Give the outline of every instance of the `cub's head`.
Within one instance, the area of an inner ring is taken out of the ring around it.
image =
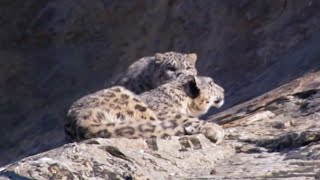
[[[188,106],[189,115],[194,117],[198,117],[208,112],[211,106],[212,107],[220,108],[224,103],[224,89],[218,85],[214,83],[213,79],[209,77],[199,76],[187,76],[185,82],[183,86],[186,93],[190,98],[190,100]]]
[[[155,56],[155,72],[153,72],[153,87],[157,87],[167,82],[171,81],[175,79],[181,75],[197,75],[197,71],[195,65],[197,60],[197,56],[195,53],[187,54],[180,53],[176,52],[168,52],[164,53],[156,53]]]

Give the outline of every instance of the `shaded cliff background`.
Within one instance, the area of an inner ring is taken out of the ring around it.
[[[304,1],[294,0],[275,0],[251,1],[247,0],[227,1],[194,1],[164,0],[160,1],[102,0],[48,0],[38,1],[0,0],[0,102],[0,166],[14,160],[64,144],[63,123],[63,115],[70,104],[83,95],[108,86],[110,80],[120,74],[129,65],[140,57],[152,55],[157,52],[173,51],[198,53],[197,67],[200,75],[209,75],[226,89],[226,104],[222,110],[269,91],[306,73],[320,70],[320,2],[315,0]]]

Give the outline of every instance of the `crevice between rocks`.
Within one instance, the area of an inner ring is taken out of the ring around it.
[[[242,140],[247,143],[254,144],[259,147],[267,148],[269,152],[280,152],[290,150],[304,146],[305,146],[311,143],[320,141],[320,132],[316,131],[303,131],[305,132],[297,133],[292,133],[286,134],[274,139],[267,139],[255,141],[256,140]]]

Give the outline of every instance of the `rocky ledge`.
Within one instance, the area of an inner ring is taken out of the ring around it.
[[[311,72],[299,78],[261,96],[227,110],[208,119],[221,124],[226,130],[226,140],[221,144],[217,145],[212,143],[202,135],[181,137],[173,137],[167,140],[155,139],[138,139],[134,140],[124,139],[93,139],[78,143],[66,144],[58,148],[29,157],[1,168],[0,179],[105,179],[280,179],[320,179],[320,72]]]
[[[131,140],[123,138],[117,139],[93,139],[78,143],[67,144],[59,148],[27,158],[21,161],[12,164],[8,166],[2,171],[1,176],[7,179],[17,179],[21,178],[32,179],[124,179],[166,179],[172,177],[176,178],[181,177],[195,177],[208,175],[213,171],[217,161],[233,154],[234,149],[229,145],[225,144],[218,146],[212,143],[202,135],[188,137],[173,137],[169,140],[153,139],[141,139]]]
[[[320,72],[313,72],[284,85],[252,100],[234,107],[213,117],[212,120],[218,122],[224,126],[227,131],[227,142],[235,141],[234,145],[236,150],[235,154],[229,158],[221,161],[216,166],[216,178],[225,179],[294,179],[320,179]]]

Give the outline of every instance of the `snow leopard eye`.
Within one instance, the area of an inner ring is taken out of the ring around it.
[[[176,67],[170,66],[166,68],[170,71],[176,71],[178,69],[174,68]]]
[[[218,97],[220,98],[218,98],[213,102],[216,104],[217,104],[221,103],[222,99],[223,98]]]

